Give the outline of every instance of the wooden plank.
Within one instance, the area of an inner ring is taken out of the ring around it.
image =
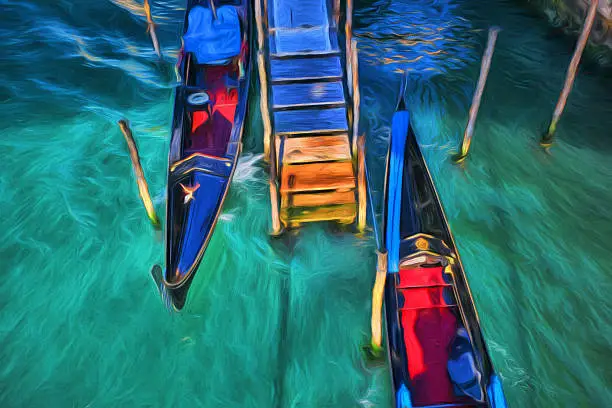
[[[331,132],[344,132],[348,131],[346,108],[319,109],[308,109],[289,111],[279,111],[274,113],[275,132],[278,134],[318,133]]]
[[[330,56],[340,56],[340,50],[332,50],[330,51],[307,51],[288,53],[270,53],[270,59],[304,59],[321,57]]]
[[[335,220],[347,224],[353,223],[356,217],[356,204],[351,204],[335,205],[312,208],[283,208],[281,211],[281,221],[286,225],[291,227],[295,226],[299,226],[300,223],[311,222],[330,221]]]
[[[303,83],[292,84],[273,85],[272,89],[273,109],[279,109],[302,106],[321,105],[343,105],[345,102],[342,82],[339,81],[335,82]]]
[[[328,162],[324,163],[316,163],[289,165],[283,167],[281,178],[281,194],[299,192],[328,190],[351,189],[355,188],[356,184],[353,170],[353,166],[351,162]]]
[[[285,165],[299,163],[330,161],[351,160],[350,144],[347,134],[341,135],[312,137],[286,138],[284,142],[284,154],[282,160]]]
[[[283,194],[281,205],[283,208],[288,207],[316,207],[328,205],[335,205],[355,203],[356,202],[354,189],[349,191],[338,191],[313,193]]]
[[[293,81],[303,81],[326,80],[341,79],[343,75],[340,58],[337,56],[323,56],[304,59],[270,59],[271,80],[273,83]]]
[[[315,26],[329,24],[329,13],[327,9],[327,0],[271,0],[269,10],[269,19],[271,27],[282,27],[287,28],[307,26]]]
[[[271,54],[291,54],[307,52],[331,52],[335,51],[339,52],[338,39],[336,30],[327,26],[317,26],[313,27],[292,29],[288,28],[282,28],[271,30],[269,41]]]

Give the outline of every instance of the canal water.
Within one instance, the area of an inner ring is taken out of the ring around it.
[[[184,7],[182,0],[151,2],[166,63],[159,64],[152,49],[141,3],[133,0],[87,1],[1,0],[0,55],[0,266],[0,406],[5,407],[381,407],[391,405],[388,367],[364,365],[359,349],[369,334],[370,293],[375,265],[373,236],[358,237],[324,225],[312,225],[282,239],[269,238],[270,215],[256,79],[241,160],[223,214],[192,289],[185,314],[171,315],[164,310],[148,272],[153,264],[163,262],[162,241],[149,225],[138,195],[125,143],[115,122],[125,116],[132,124],[157,210],[163,213],[174,65]],[[612,77],[609,68],[597,68],[597,55],[586,55],[551,152],[545,154],[537,143],[558,98],[575,41],[548,28],[545,20],[514,0],[397,0],[355,2],[354,32],[360,48],[361,115],[376,206],[380,204],[384,159],[401,72],[409,72],[409,102],[416,132],[447,213],[468,276],[495,366],[501,374],[510,407],[605,407],[612,401],[612,266],[607,260],[612,249]],[[460,142],[489,26],[501,27],[469,159],[461,168],[449,161]]]

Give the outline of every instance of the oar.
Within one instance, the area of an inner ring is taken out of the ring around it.
[[[137,147],[128,123],[125,119],[121,119],[118,123],[127,143],[129,150],[131,159],[139,190],[140,197],[144,205],[149,219],[156,230],[160,230],[161,226],[160,222],[155,212],[153,204],[149,193],[148,186],[140,161]]]
[[[369,177],[369,173],[366,164],[365,169],[365,173],[372,216],[372,222],[375,232],[377,247],[377,269],[375,282],[372,294],[371,338],[369,345],[363,347],[367,360],[377,360],[383,357],[382,334],[382,313],[384,293],[385,286],[388,269],[388,254],[386,249],[381,242],[378,229],[371,192]],[[408,80],[406,71],[402,77],[401,86],[396,110],[405,109],[405,96]],[[384,206],[384,199],[382,204]]]
[[[368,168],[364,160],[365,175],[365,179],[367,186],[368,197],[370,202],[369,206],[371,214],[377,248],[377,265],[375,282],[372,294],[371,338],[370,344],[363,346],[363,350],[367,360],[378,360],[383,356],[382,339],[382,311],[384,290],[387,272],[387,251],[382,246],[378,228],[372,195]]]
[[[144,0],[144,9],[147,20],[148,27],[147,31],[151,37],[154,49],[156,53],[161,60],[162,57],[161,52],[158,40],[156,35],[155,28],[155,24],[152,18],[150,6],[148,0]]]

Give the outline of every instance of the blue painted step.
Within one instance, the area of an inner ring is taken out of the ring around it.
[[[278,109],[304,107],[315,105],[321,106],[330,105],[344,105],[345,103],[343,87],[340,81],[334,82],[306,83],[291,84],[273,85],[272,90],[273,109]]]
[[[277,29],[271,30],[269,39],[270,49],[270,54],[275,55],[309,53],[326,53],[339,52],[337,31],[326,26],[315,26],[317,27],[292,29]]]
[[[343,75],[340,58],[336,56],[323,56],[319,57],[313,57],[305,59],[270,59],[271,83],[325,80],[329,80],[342,79]]]
[[[276,134],[318,133],[347,132],[348,128],[346,112],[345,107],[340,108],[320,109],[305,109],[274,112],[274,125]]]

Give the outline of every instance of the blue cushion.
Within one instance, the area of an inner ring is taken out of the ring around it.
[[[224,6],[217,8],[217,18],[215,21],[211,9],[201,6],[195,6],[190,11],[188,17],[188,29],[183,38],[184,42],[185,52],[189,52],[193,53],[198,64],[218,64],[227,63],[228,60],[240,54],[241,45],[240,21],[236,8],[231,6]]]
[[[472,348],[466,328],[460,327],[458,331],[451,347],[450,357],[447,366],[449,374],[455,389],[460,394],[466,395],[480,402],[484,402],[484,394],[481,385],[481,374],[476,365]]]

